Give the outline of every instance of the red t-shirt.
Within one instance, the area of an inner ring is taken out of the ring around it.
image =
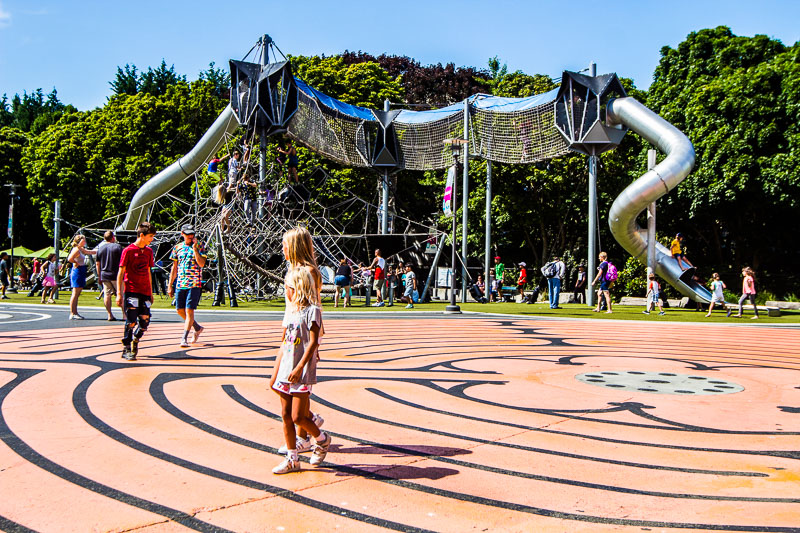
[[[137,293],[149,296],[152,294],[150,281],[151,269],[154,265],[154,255],[150,247],[140,248],[133,243],[123,250],[120,261],[120,267],[125,267],[124,288],[123,292]]]

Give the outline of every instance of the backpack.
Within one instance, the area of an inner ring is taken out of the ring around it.
[[[608,265],[607,270],[605,277],[605,281],[613,281],[617,280],[618,276],[618,271],[614,264],[607,260]]]
[[[555,277],[558,271],[558,267],[556,262],[549,262],[544,265],[541,269],[542,274],[547,278],[551,278]]]

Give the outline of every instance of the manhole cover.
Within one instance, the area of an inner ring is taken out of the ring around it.
[[[692,395],[708,395],[734,393],[744,390],[741,385],[712,377],[661,372],[629,371],[598,371],[576,375],[576,379],[584,383],[614,389],[661,394]]]

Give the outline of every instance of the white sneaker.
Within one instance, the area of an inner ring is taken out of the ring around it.
[[[414,307],[414,305],[413,304],[409,304],[404,308],[409,309],[413,309]]]
[[[381,307],[385,305],[386,304],[382,301],[376,304],[376,307]]]
[[[298,437],[296,441],[296,448],[298,453],[306,453],[311,451],[313,447],[313,443],[312,443],[310,438],[304,439]],[[286,444],[284,444],[278,449],[278,453],[284,455],[288,452]]]
[[[299,461],[291,461],[287,456],[281,463],[272,470],[273,474],[283,474],[300,471],[301,470],[301,466]]]
[[[309,462],[313,466],[317,466],[323,462],[328,452],[329,446],[332,440],[331,436],[327,433],[325,441],[314,444],[313,448],[313,452]]]
[[[318,428],[322,427],[324,423],[324,419],[321,415],[314,413],[312,413],[312,421]]]
[[[83,319],[85,318],[78,314],[70,314],[69,319],[70,320],[85,320]]]
[[[188,338],[184,337],[181,341],[180,346],[184,348],[191,347],[191,345],[188,340]]]
[[[204,327],[200,327],[200,328],[194,331],[193,336],[192,343],[197,343],[199,337],[204,330]]]

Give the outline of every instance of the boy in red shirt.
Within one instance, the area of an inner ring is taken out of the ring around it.
[[[121,256],[117,282],[118,289],[116,303],[122,308],[125,319],[125,329],[122,341],[124,346],[122,357],[127,360],[135,360],[138,352],[138,344],[150,322],[150,309],[153,299],[152,292],[151,269],[154,265],[154,256],[152,251],[149,247],[156,233],[155,229],[149,222],[144,222],[138,225],[136,241],[124,249]]]

